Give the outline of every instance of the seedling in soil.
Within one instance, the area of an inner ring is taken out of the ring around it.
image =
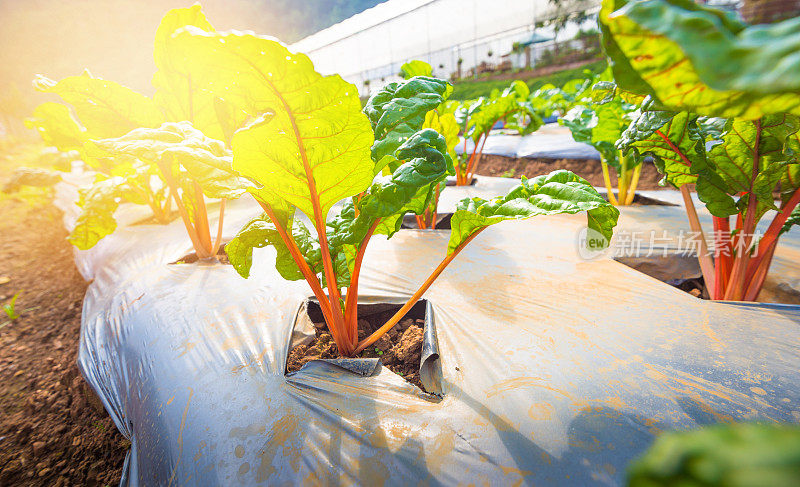
[[[16,293],[3,307],[3,309],[9,319],[13,321],[18,319],[19,317],[15,309],[15,305],[20,293]]]
[[[712,299],[756,301],[766,278],[779,236],[799,222],[800,182],[800,100],[800,58],[789,56],[800,48],[797,36],[789,33],[800,30],[800,17],[765,26],[748,26],[725,11],[678,0],[652,0],[627,3],[620,0],[604,0],[600,16],[604,47],[611,58],[615,79],[621,89],[649,98],[643,105],[643,112],[626,131],[617,145],[625,150],[653,156],[667,183],[681,189],[691,228],[699,237],[698,256],[703,276]],[[713,216],[714,232],[714,256],[710,253],[688,186],[694,182],[698,196]],[[756,226],[769,209],[777,212],[763,237],[756,236]]]
[[[404,316],[466,245],[489,226],[509,219],[518,220],[540,215],[588,212],[589,226],[609,239],[619,213],[583,179],[567,171],[558,171],[522,182],[507,195],[490,200],[476,198],[462,200],[452,218],[450,238],[445,258],[397,313],[373,334],[359,342],[357,309],[359,277],[366,248],[373,235],[395,235],[405,213],[417,213],[416,199],[429,200],[434,184],[449,172],[446,138],[430,128],[408,134],[394,150],[375,150],[395,143],[387,138],[391,121],[404,118],[402,103],[386,103],[378,119],[362,114],[357,89],[337,76],[320,76],[305,55],[292,53],[275,40],[237,32],[217,33],[187,26],[170,37],[175,67],[197,83],[196,88],[233,101],[235,106],[255,117],[232,136],[233,170],[252,181],[253,187],[248,189],[264,210],[264,214],[247,224],[225,248],[232,264],[243,277],[249,276],[254,248],[272,246],[277,250],[276,268],[286,280],[306,280],[316,297],[339,352],[344,356],[353,356],[371,345]],[[431,83],[430,78],[416,77],[404,84]],[[379,175],[389,163],[397,166],[391,175]],[[297,213],[305,214],[314,230],[309,229]]]

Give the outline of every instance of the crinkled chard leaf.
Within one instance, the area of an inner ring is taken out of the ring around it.
[[[423,127],[427,113],[439,106],[452,89],[451,85],[444,80],[428,77],[415,77],[403,82],[389,84],[370,97],[363,111],[368,117],[374,131],[375,142],[371,150],[373,160],[378,163],[383,157],[393,154],[406,140]]]

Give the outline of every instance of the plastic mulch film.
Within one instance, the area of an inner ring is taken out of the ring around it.
[[[313,362],[287,377],[283,372],[298,311],[310,293],[305,282],[284,282],[273,269],[274,250],[256,249],[251,279],[243,280],[228,265],[174,264],[191,246],[180,225],[123,227],[99,243],[93,252],[75,254],[79,266],[93,278],[84,301],[79,366],[132,446],[124,471],[123,485],[430,484],[621,485],[627,463],[646,449],[660,431],[734,420],[797,421],[800,410],[800,319],[796,307],[748,306],[702,301],[605,257],[583,261],[576,243],[586,217],[559,216],[493,226],[474,240],[425,294],[439,352],[428,372],[439,384],[441,397],[427,395],[379,365],[366,377],[327,362]],[[373,302],[399,302],[409,297],[445,254],[448,231],[403,230],[390,240],[374,238],[363,263],[361,293]],[[231,236],[255,211],[254,205],[238,201],[226,215],[225,235]]]
[[[525,136],[501,134],[495,133],[488,138],[483,149],[483,153],[516,158],[557,159],[601,159],[598,151],[588,144],[576,142],[568,129],[557,124],[547,124],[535,132]],[[467,151],[471,151],[473,147],[472,140],[467,140]],[[463,151],[463,143],[459,143],[455,149],[459,153]]]

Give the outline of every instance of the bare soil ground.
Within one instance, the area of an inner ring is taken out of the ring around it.
[[[123,462],[129,443],[118,431],[93,392],[80,375],[76,364],[82,303],[87,285],[74,266],[72,249],[65,239],[60,213],[38,189],[38,193],[30,193],[9,197],[0,194],[0,306],[7,304],[14,295],[20,293],[14,308],[19,317],[13,321],[0,309],[0,486],[30,486],[115,485],[119,483]],[[0,164],[0,183],[7,178],[13,154],[7,154]]]
[[[519,178],[520,176],[533,177],[541,174],[545,174],[557,169],[565,169],[571,171],[587,180],[592,185],[598,187],[605,187],[600,161],[592,159],[540,159],[518,158],[495,155],[484,154],[481,158],[477,173],[478,175]],[[662,177],[658,172],[653,164],[644,164],[641,173],[637,189],[644,190],[656,190],[665,188],[658,184]],[[612,187],[616,189],[617,183],[616,179],[612,173],[611,180]]]

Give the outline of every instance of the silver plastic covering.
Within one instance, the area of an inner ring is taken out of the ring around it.
[[[796,307],[751,306],[701,301],[604,256],[594,260],[581,259],[576,242],[585,216],[544,218],[492,226],[470,244],[425,295],[435,324],[441,399],[426,395],[380,365],[367,378],[327,362],[313,362],[287,378],[283,371],[297,311],[310,293],[305,282],[284,282],[273,269],[274,250],[255,250],[252,277],[244,281],[227,265],[171,264],[192,248],[179,220],[168,226],[124,225],[88,252],[76,252],[76,263],[90,283],[83,306],[79,366],[121,431],[132,442],[122,485],[277,485],[281,484],[386,485],[622,485],[628,461],[642,453],[660,432],[723,421],[799,421],[800,412],[800,317]],[[400,302],[410,296],[445,254],[448,231],[403,230],[390,240],[374,238],[366,255],[360,288],[366,300]],[[244,199],[229,206],[224,232],[229,237],[258,210]],[[448,187],[443,207],[470,193],[491,193],[513,182],[486,179],[470,189]],[[68,225],[75,216],[69,201],[74,189],[62,184],[58,195]],[[137,210],[122,206],[119,217],[128,223],[138,220]]]

